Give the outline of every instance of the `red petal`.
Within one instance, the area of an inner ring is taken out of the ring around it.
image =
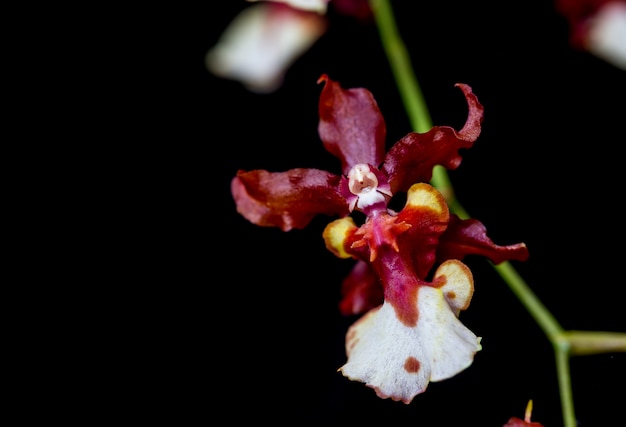
[[[451,215],[448,227],[443,235],[441,236],[440,243],[437,249],[437,260],[442,261],[449,259],[463,259],[463,257],[470,254],[481,255],[486,257],[496,264],[498,264],[506,260],[511,260],[526,261],[529,255],[528,250],[525,244],[521,243],[505,246],[500,246],[493,243],[487,236],[486,228],[481,222],[475,219],[471,219],[461,220],[457,215]]]
[[[536,422],[528,422],[523,420],[516,417],[511,417],[508,421],[503,427],[543,427],[543,424]]]
[[[470,148],[478,137],[480,133],[484,110],[469,86],[462,84],[456,84],[463,92],[466,98],[469,109],[468,117],[464,126],[458,133],[452,127],[442,126],[436,126],[425,133],[412,132],[394,144],[387,154],[384,162],[383,169],[388,175],[392,193],[407,191],[412,184],[419,182],[428,182],[432,177],[433,166],[441,165],[450,170],[457,169],[462,159],[458,151],[462,148]]]
[[[284,231],[288,231],[294,228],[302,229],[318,214],[345,216],[349,214],[347,203],[338,190],[341,177],[322,170],[297,168],[284,172],[270,172],[263,170],[256,170],[248,172],[239,171],[231,183],[231,191],[237,206],[237,211],[247,219],[256,225],[280,227]]]
[[[324,73],[317,82],[325,82],[319,101],[319,119],[318,132],[326,150],[341,160],[343,174],[347,175],[351,167],[359,163],[371,164],[378,167],[384,159],[385,151],[386,125],[383,117],[371,92],[362,88],[357,88],[345,90],[336,82],[330,79]]]
[[[383,303],[383,289],[379,279],[369,263],[359,260],[355,265],[347,277],[343,281],[341,290],[343,297],[339,305],[341,313],[346,316],[361,314]]]
[[[444,198],[438,190],[426,183],[417,183],[411,189],[405,206],[398,215],[397,222],[403,222],[412,226],[399,239],[400,251],[410,253],[413,261],[415,273],[422,280],[426,277],[436,260],[436,253],[440,237],[445,232],[449,218],[449,210]],[[414,203],[411,194],[422,194]]]

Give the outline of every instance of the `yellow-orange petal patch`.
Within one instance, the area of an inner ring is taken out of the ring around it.
[[[458,317],[460,311],[468,308],[474,291],[474,285],[473,276],[470,270],[465,264],[458,260],[448,260],[440,265],[435,273],[435,283],[440,280],[446,280],[440,288],[446,300],[454,312]]]
[[[357,228],[352,217],[343,217],[328,224],[324,230],[323,236],[327,249],[340,258],[349,258],[352,256],[344,250],[344,243],[349,233],[357,229]]]
[[[426,207],[431,209],[438,213],[442,213],[448,210],[448,208],[444,197],[436,188],[426,183],[415,183],[408,189],[406,205],[408,207]]]

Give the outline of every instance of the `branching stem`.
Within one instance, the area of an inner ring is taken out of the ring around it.
[[[509,262],[504,262],[497,265],[491,264],[540,327],[553,346],[555,357],[564,427],[576,427],[569,363],[570,355],[606,352],[626,351],[626,333],[570,331],[564,331],[552,314],[542,303]],[[412,127],[417,132],[424,133],[433,127],[432,120],[403,41],[399,34],[393,12],[389,0],[370,0],[370,5],[373,10],[381,41],[386,54]],[[463,218],[469,218],[468,214],[456,198],[452,184],[445,168],[438,166],[433,170],[432,184],[445,196],[451,211]]]

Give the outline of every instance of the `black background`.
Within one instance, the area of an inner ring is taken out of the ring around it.
[[[200,425],[222,417],[228,422],[364,422],[379,420],[387,424],[399,421],[424,426],[463,424],[500,427],[513,415],[522,418],[528,399],[534,400],[533,420],[550,427],[562,425],[554,357],[550,343],[504,282],[483,259],[465,259],[475,275],[475,294],[469,308],[460,319],[482,339],[483,348],[470,368],[450,380],[432,384],[409,405],[377,398],[371,389],[343,377],[337,370],[345,361],[344,332],[355,319],[345,319],[337,312],[341,283],[353,262],[336,258],[325,249],[321,234],[329,218],[317,218],[304,230],[283,231],[254,226],[236,213],[228,185],[238,169],[281,171],[297,167],[313,167],[339,173],[339,161],[324,150],[317,133],[317,104],[321,87],[315,83],[323,72],[346,87],[365,87],[373,93],[386,120],[388,147],[411,129],[374,24],[363,24],[329,10],[329,31],[288,70],[283,87],[271,94],[252,94],[236,82],[212,76],[204,66],[204,55],[238,12],[250,4],[241,0],[189,8],[176,16],[175,62],[161,65],[176,70],[171,80],[158,83],[174,94],[167,110],[181,120],[171,142],[161,149],[157,166],[162,176],[166,253],[173,254],[176,283],[164,291],[162,311],[165,357],[161,375],[152,381],[166,403],[152,408],[156,413],[200,418]],[[502,2],[444,0],[435,2],[392,2],[398,24],[435,125],[462,127],[468,110],[456,82],[469,83],[486,110],[482,133],[457,170],[449,172],[459,198],[472,217],[482,220],[496,244],[527,243],[531,259],[514,265],[564,329],[625,331],[624,308],[622,187],[624,130],[626,119],[626,72],[587,53],[570,48],[567,23],[550,1]],[[624,354],[573,357],[571,365],[576,414],[581,427],[604,427],[623,418]]]

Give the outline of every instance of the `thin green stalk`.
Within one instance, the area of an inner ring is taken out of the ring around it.
[[[426,132],[432,128],[432,120],[420,87],[417,81],[407,52],[404,44],[397,30],[397,26],[390,6],[387,1],[372,1],[371,4],[380,33],[384,48],[392,66],[392,72],[401,90],[400,95],[402,99],[413,128],[418,132]]]
[[[565,427],[576,427],[569,364],[569,360],[572,355],[595,354],[605,352],[626,352],[626,333],[598,331],[564,331],[552,314],[541,302],[508,261],[497,265],[490,263],[540,327],[551,343],[555,354],[557,372],[563,419]],[[432,128],[431,118],[404,44],[398,32],[392,9],[388,0],[370,0],[383,47],[385,51],[413,129],[421,134]],[[437,166],[433,171],[431,182],[445,197],[452,212],[463,218],[469,218],[468,214],[456,198],[454,190],[445,168]]]
[[[550,312],[530,289],[523,279],[512,266],[510,262],[505,261],[497,265],[492,264],[493,267],[508,285],[518,299],[536,321],[551,342],[557,342],[563,336],[564,332],[562,328]]]
[[[400,94],[412,127],[417,132],[424,133],[433,127],[432,120],[420,87],[417,81],[404,43],[398,32],[396,23],[388,1],[370,1],[384,48],[391,65],[391,70],[400,89]],[[432,184],[443,194],[451,208],[454,207],[455,212],[462,218],[468,218],[467,214],[461,205],[457,203],[454,191],[445,168],[438,165],[433,170]]]
[[[393,12],[388,0],[370,0],[383,47],[385,51],[413,128],[418,132],[424,132],[433,127],[430,116],[404,44],[398,32]],[[493,266],[497,272],[512,290],[542,329],[554,346],[556,358],[562,409],[565,427],[572,427],[576,426],[569,374],[569,345],[562,345],[563,330],[558,323],[508,262]],[[456,199],[453,188],[446,171],[441,167],[437,167],[434,171],[432,181],[433,185],[442,191],[449,203],[451,211],[462,217],[468,217],[467,213]]]
[[[557,376],[560,394],[561,408],[564,425],[567,427],[573,427],[577,426],[575,415],[572,390],[571,378],[569,362],[570,355],[569,352],[569,344],[564,340],[560,340],[552,342],[555,353]]]
[[[550,312],[530,289],[522,278],[508,261],[496,265],[492,263],[493,267],[503,279],[534,319],[552,344],[555,354],[557,375],[563,420],[566,427],[575,427],[576,423],[569,365],[570,351],[570,344],[567,339],[565,332]]]

